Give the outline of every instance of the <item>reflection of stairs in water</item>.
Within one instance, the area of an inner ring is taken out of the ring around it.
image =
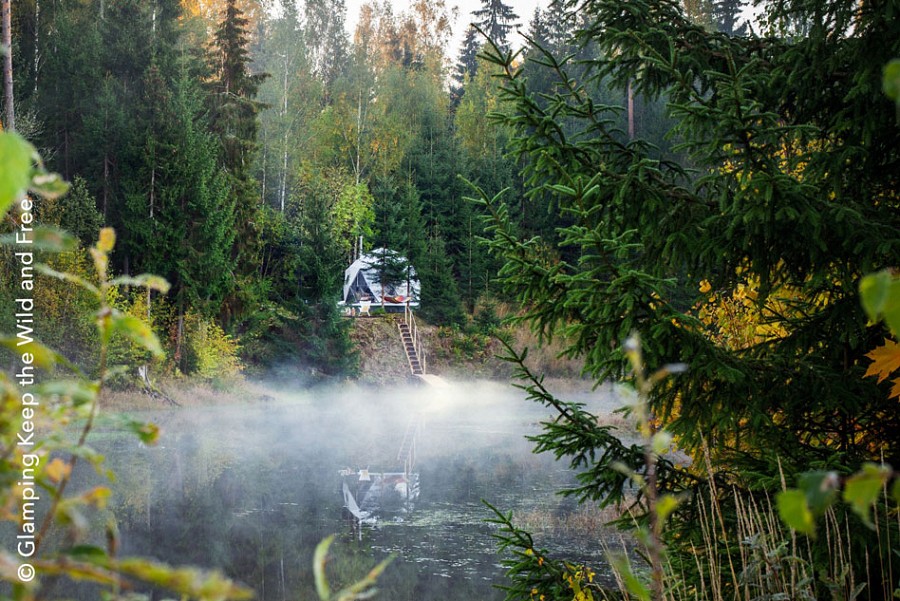
[[[422,423],[422,413],[411,416],[406,428],[397,459],[398,463],[403,466],[404,473],[408,475],[414,470],[416,459],[416,442]]]

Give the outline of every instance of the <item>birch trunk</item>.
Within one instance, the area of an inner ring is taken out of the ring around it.
[[[34,74],[34,94],[37,95],[38,91],[38,74],[40,66],[40,53],[39,49],[40,37],[40,0],[35,0],[35,18],[34,41],[34,58],[33,62]]]
[[[3,78],[4,96],[6,119],[5,128],[10,131],[15,131],[14,96],[13,89],[11,31],[11,0],[1,0],[0,5],[0,24],[2,44],[6,51],[3,57]]]

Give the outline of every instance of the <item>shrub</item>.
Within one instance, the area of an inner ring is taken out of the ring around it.
[[[238,343],[214,322],[190,311],[184,318],[184,342],[186,350],[184,361],[186,372],[208,380],[237,377],[241,370],[241,366]]]

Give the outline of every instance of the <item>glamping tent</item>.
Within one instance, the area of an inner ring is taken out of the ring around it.
[[[408,304],[412,307],[419,307],[420,284],[413,267],[405,258],[395,251],[384,248],[379,248],[361,256],[345,270],[342,305],[352,307],[384,306],[387,311],[400,311]]]

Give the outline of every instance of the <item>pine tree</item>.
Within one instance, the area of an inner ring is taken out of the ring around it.
[[[744,0],[714,0],[712,13],[715,24],[719,31],[730,36],[742,36],[747,35],[748,31],[747,21],[741,21],[741,13],[745,4]]]
[[[215,34],[210,51],[211,78],[209,100],[212,130],[217,134],[221,150],[221,163],[227,175],[231,201],[235,211],[233,222],[236,228],[231,255],[239,278],[246,280],[259,269],[261,245],[254,216],[259,210],[261,205],[258,186],[253,177],[257,151],[258,114],[263,107],[256,99],[260,85],[268,74],[251,74],[249,50],[249,21],[238,7],[235,0],[227,0],[223,18]],[[233,298],[226,303],[223,313],[226,322],[263,299]],[[250,286],[239,286],[244,293]]]
[[[532,42],[542,46],[547,47],[549,43],[549,27],[547,21],[547,15],[542,11],[540,7],[536,7],[529,25],[527,33],[528,37]]]
[[[512,7],[506,4],[501,0],[482,0],[482,7],[472,13],[476,19],[473,23],[499,47],[507,50],[510,46],[509,35],[518,25],[517,21],[519,17],[514,11]]]
[[[445,325],[463,323],[464,316],[457,284],[452,271],[452,264],[447,252],[442,236],[433,230],[428,239],[427,247],[418,267],[421,284],[421,307],[420,311],[425,318],[433,323]]]
[[[484,199],[481,205],[492,214],[492,251],[504,260],[500,281],[525,307],[524,321],[546,337],[566,332],[568,354],[584,358],[586,370],[599,383],[629,372],[622,342],[638,332],[649,369],[686,361],[688,371],[660,382],[649,397],[655,426],[675,435],[677,447],[694,456],[694,468],[677,468],[661,457],[656,474],[663,490],[707,493],[711,473],[719,492],[777,490],[814,465],[851,473],[867,461],[900,459],[900,418],[886,382],[864,377],[870,353],[885,341],[885,326],[869,323],[857,293],[862,274],[896,266],[900,241],[900,137],[894,105],[882,95],[880,69],[896,56],[900,22],[886,10],[859,11],[841,0],[788,0],[764,5],[764,22],[774,25],[764,38],[728,37],[693,22],[672,2],[630,4],[627,12],[619,0],[568,1],[585,14],[588,25],[579,35],[582,45],[596,44],[585,76],[595,85],[606,77],[620,93],[630,84],[649,100],[664,99],[674,120],[670,134],[682,138],[685,157],[659,159],[648,141],[623,143],[613,108],[593,102],[584,90],[585,75],[566,76],[568,90],[546,107],[535,104],[527,82],[499,55],[490,60],[509,69],[502,83],[510,114],[499,118],[516,131],[512,152],[524,165],[529,197],[549,193],[558,205],[560,243],[520,235],[505,204]],[[645,475],[643,449],[623,444],[576,405],[560,403],[535,381],[531,393],[560,413],[535,440],[539,450],[567,456],[580,472],[574,495],[611,503],[623,499],[626,469]],[[686,510],[680,538],[673,537],[673,553],[697,528]],[[783,23],[808,23],[806,36],[784,35]],[[859,532],[859,540],[873,550],[875,534]],[[864,574],[868,559],[857,556],[855,570]]]
[[[455,84],[452,91],[452,95],[454,102],[458,102],[464,92],[464,86],[467,80],[474,78],[478,64],[477,55],[480,49],[479,35],[475,27],[469,26],[466,31],[461,47],[458,61],[456,65],[453,77]]]
[[[210,316],[217,315],[222,303],[234,288],[234,264],[231,256],[235,233],[234,197],[229,194],[228,182],[219,167],[216,139],[207,131],[208,124],[203,116],[203,95],[199,86],[183,72],[178,80],[169,83],[153,65],[145,78],[145,88],[150,91],[145,108],[147,130],[143,141],[140,166],[126,185],[126,200],[122,215],[123,245],[134,271],[155,273],[167,278],[172,285],[171,297],[177,302],[181,315],[191,306]]]
[[[223,165],[236,180],[247,180],[256,150],[257,118],[261,105],[255,100],[260,84],[268,75],[250,73],[249,39],[248,20],[237,6],[237,0],[227,0],[225,11],[215,35],[210,54],[213,77],[211,94],[213,126],[219,135],[223,149]]]
[[[566,8],[565,2],[559,1],[555,1],[550,3],[544,17],[547,30],[547,40],[551,51],[556,55],[561,57],[569,52],[569,47],[573,38],[576,19],[574,14]]]

